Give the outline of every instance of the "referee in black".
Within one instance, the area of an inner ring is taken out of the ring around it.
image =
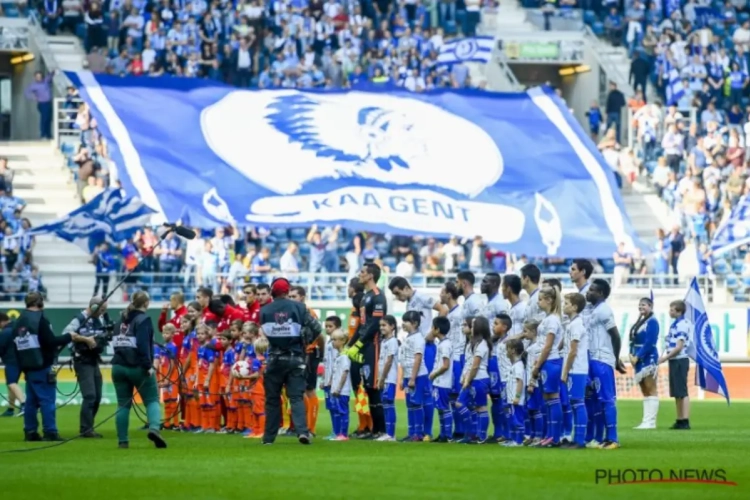
[[[378,379],[379,337],[380,321],[387,313],[387,303],[385,294],[376,286],[381,274],[380,267],[373,263],[366,263],[359,273],[359,280],[366,292],[362,299],[361,306],[365,313],[360,319],[360,327],[350,340],[346,353],[353,362],[361,364],[361,378],[368,396],[370,411],[373,423],[372,438],[377,438],[386,433],[385,421],[380,392],[377,385]]]
[[[281,394],[284,387],[291,406],[291,416],[300,444],[311,444],[311,436],[307,427],[306,414],[303,397],[306,385],[306,346],[321,334],[321,324],[309,314],[304,304],[289,299],[290,283],[284,278],[277,278],[271,285],[272,301],[261,308],[260,315],[261,332],[268,338],[269,348],[266,358],[267,362],[264,378],[266,424],[262,444],[272,445],[278,433],[281,419]]]

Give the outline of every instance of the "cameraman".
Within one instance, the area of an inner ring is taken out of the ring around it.
[[[99,365],[101,361],[100,357],[106,347],[112,329],[107,313],[107,303],[98,297],[93,297],[90,301],[88,308],[79,313],[63,330],[63,334],[76,333],[84,337],[93,338],[96,343],[94,349],[83,343],[75,344],[72,351],[74,369],[83,400],[80,411],[80,436],[84,438],[101,438],[102,436],[94,431],[94,421],[100,405],[102,394],[102,377]]]
[[[13,328],[13,337],[19,367],[25,376],[26,386],[26,404],[24,416],[25,441],[62,441],[56,426],[56,374],[51,370],[60,349],[72,342],[85,343],[92,348],[96,346],[93,339],[81,336],[76,333],[59,336],[54,335],[49,320],[43,315],[44,301],[42,295],[37,292],[30,292],[25,299],[26,308],[20,315]],[[44,439],[39,435],[37,415],[41,410]]]

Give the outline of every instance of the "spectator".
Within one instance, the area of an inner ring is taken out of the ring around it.
[[[615,131],[615,138],[619,143],[620,137],[621,115],[622,108],[626,105],[626,103],[624,96],[617,88],[616,83],[610,81],[610,90],[607,97],[606,108],[607,129],[614,127]]]
[[[44,0],[41,11],[42,19],[42,25],[50,36],[56,35],[62,21],[61,17],[63,10],[58,0]]]
[[[0,157],[0,190],[8,193],[12,193],[13,183],[13,179],[15,174],[14,171],[9,168],[8,163],[8,159],[4,157]]]
[[[633,85],[634,92],[640,90],[645,97],[648,76],[650,71],[650,64],[645,59],[640,51],[635,51],[635,57],[631,63],[629,78],[629,82]]]
[[[325,249],[326,246],[321,237],[321,233],[315,224],[309,230],[306,240],[310,245],[310,253],[308,261],[308,271],[311,273],[316,273],[320,272],[324,269]]]
[[[620,243],[616,251],[613,255],[613,259],[615,263],[613,285],[613,289],[627,283],[633,262],[633,256],[627,251],[624,243]]]
[[[83,20],[83,4],[82,0],[62,0],[62,7],[63,15],[61,24],[61,28],[66,29],[71,33],[76,33],[76,28]]]
[[[459,268],[459,264],[464,261],[464,249],[458,242],[458,238],[454,236],[442,247],[443,261],[443,267],[446,272],[457,272]]]
[[[200,256],[200,266],[202,286],[212,289],[214,293],[218,293],[219,287],[218,277],[219,271],[219,257],[218,253],[213,246],[213,240],[205,240],[204,244],[204,248]]]
[[[299,265],[297,257],[298,248],[296,243],[292,242],[288,244],[285,252],[281,257],[279,266],[282,273],[288,278],[290,278],[290,274],[299,274]]]
[[[202,262],[202,253],[205,247],[205,242],[201,237],[201,230],[195,227],[196,238],[187,241],[185,252],[185,264],[183,272],[183,281],[186,288],[190,287],[191,280],[195,280],[199,283],[202,276],[197,272]]]
[[[95,265],[96,271],[96,281],[93,293],[93,296],[97,296],[101,285],[102,297],[106,297],[108,292],[110,277],[110,273],[116,270],[116,262],[113,254],[111,251],[108,243],[104,242],[97,247],[92,255],[91,262]]]
[[[410,254],[405,257],[401,262],[397,264],[395,271],[395,275],[409,279],[413,277],[415,273],[414,257]]]
[[[368,262],[373,262],[380,259],[380,256],[378,251],[375,247],[376,240],[374,236],[368,236],[365,243],[365,247],[362,253],[362,257],[363,263]]]
[[[263,247],[259,253],[254,258],[252,262],[251,269],[252,277],[256,280],[262,283],[266,282],[265,275],[271,272],[272,268],[269,258],[270,258],[270,252],[267,247]]]
[[[87,185],[83,189],[82,194],[83,202],[88,203],[104,191],[103,181],[102,179],[98,179],[91,174],[87,179]]]
[[[86,48],[91,49],[97,47],[102,47],[106,46],[106,33],[104,29],[104,17],[99,2],[93,1],[91,4],[88,11],[84,14],[84,19],[87,26],[87,33]]]
[[[25,94],[26,98],[36,102],[40,118],[40,137],[43,139],[52,139],[51,129],[52,121],[52,96],[51,83],[56,71],[51,71],[45,77],[40,71],[34,74],[34,82],[26,89]]]

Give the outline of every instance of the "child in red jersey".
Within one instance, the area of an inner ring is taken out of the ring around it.
[[[165,430],[171,430],[179,427],[179,373],[177,361],[177,347],[173,341],[175,335],[176,329],[173,324],[168,323],[164,325],[162,334],[164,341],[164,346],[159,349],[160,356],[157,359],[158,366],[157,371],[158,375],[158,385],[161,390],[162,400],[164,404],[164,421],[163,426]]]

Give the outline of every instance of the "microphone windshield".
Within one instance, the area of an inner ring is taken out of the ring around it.
[[[177,235],[189,240],[195,239],[196,235],[195,231],[188,228],[181,226],[175,226],[174,230]]]

